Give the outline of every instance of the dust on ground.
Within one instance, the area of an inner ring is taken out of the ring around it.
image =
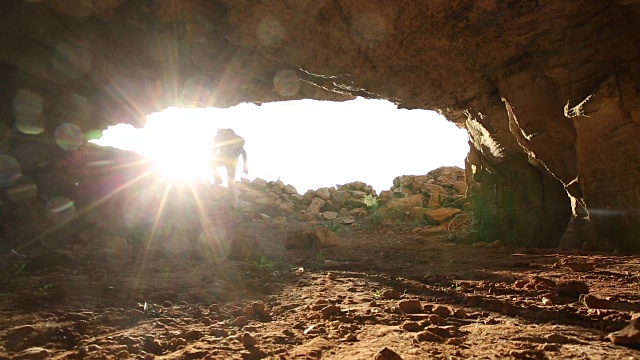
[[[27,253],[27,259],[4,257],[0,285],[0,359],[428,359],[485,359],[504,358],[527,359],[619,359],[640,357],[639,351],[611,343],[605,336],[624,327],[640,307],[639,259],[634,256],[466,245],[449,242],[441,235],[424,235],[405,225],[385,226],[362,219],[350,226],[331,226],[340,238],[340,245],[319,249],[285,249],[284,240],[293,227],[303,228],[308,225],[290,220],[287,228],[275,228],[259,218],[233,213],[242,232],[257,236],[264,249],[264,257],[245,262],[224,259],[214,250],[185,251],[179,247],[155,246],[132,255],[132,248],[123,237],[105,233],[103,228],[90,229],[56,246],[45,243]]]

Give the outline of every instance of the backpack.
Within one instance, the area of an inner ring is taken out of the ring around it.
[[[214,141],[220,154],[226,156],[233,158],[238,157],[242,152],[245,142],[244,138],[238,135],[231,129],[220,129],[214,139]]]

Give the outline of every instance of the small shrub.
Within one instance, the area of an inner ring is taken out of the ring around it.
[[[309,268],[313,270],[321,270],[324,268],[325,264],[325,260],[324,255],[322,251],[321,251],[316,254],[316,255],[314,259],[312,259],[309,263]]]
[[[325,227],[329,229],[334,232],[339,232],[342,228],[342,224],[338,223],[334,223],[334,220],[329,220],[329,222]]]
[[[368,209],[373,209],[373,208],[377,209],[378,207],[378,197],[375,197],[377,196],[366,194],[362,199],[362,201]]]

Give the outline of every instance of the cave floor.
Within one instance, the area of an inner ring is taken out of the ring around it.
[[[227,359],[470,359],[516,358],[521,359],[607,359],[640,358],[640,351],[614,344],[605,335],[623,328],[640,308],[640,258],[632,256],[523,249],[487,248],[446,242],[441,236],[422,237],[400,227],[389,229],[358,225],[336,229],[342,244],[331,248],[288,250],[282,245],[286,230],[275,229],[254,219],[249,229],[259,235],[267,255],[259,261],[245,262],[212,259],[204,252],[197,254],[165,249],[142,254],[132,261],[130,248],[123,239],[88,231],[83,240],[60,246],[26,265],[5,262],[0,283],[0,358],[31,359],[46,358],[69,359],[200,359],[204,358]],[[587,286],[591,296],[578,298]]]

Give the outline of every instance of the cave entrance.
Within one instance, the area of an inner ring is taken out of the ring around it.
[[[467,131],[459,128],[434,111],[398,109],[392,102],[358,98],[352,101],[336,102],[305,100],[268,103],[260,105],[245,103],[228,109],[206,108],[172,108],[148,115],[145,128],[137,129],[130,125],[122,124],[108,128],[96,143],[139,152],[154,162],[164,174],[177,178],[206,178],[210,176],[207,165],[217,128],[232,128],[245,139],[248,157],[249,179],[260,178],[268,181],[280,179],[303,193],[308,189],[333,186],[354,181],[362,181],[370,185],[378,192],[391,188],[395,176],[424,174],[441,166],[456,166],[464,168],[464,160],[469,150]],[[238,178],[242,169],[239,163]]]

